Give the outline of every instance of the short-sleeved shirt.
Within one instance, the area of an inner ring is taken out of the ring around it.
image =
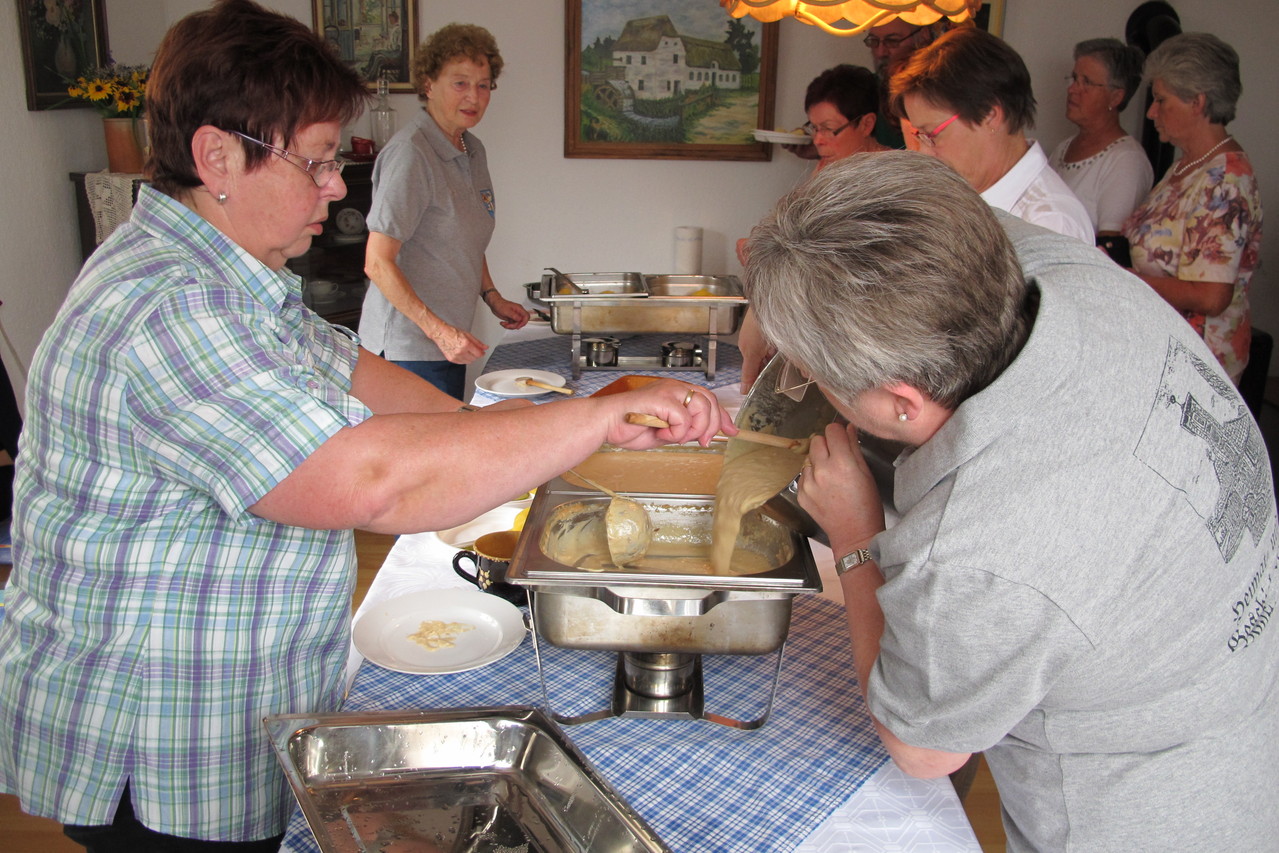
[[[150,828],[177,836],[224,840],[255,840],[282,832],[293,803],[260,721],[266,713],[335,710],[341,700],[355,562],[352,531],[294,528],[257,517],[248,510],[329,438],[371,414],[349,392],[359,344],[305,308],[297,276],[270,270],[185,206],[143,185],[131,218],[90,258],[34,355],[15,479],[14,568],[0,632],[0,789],[18,794],[25,811],[69,824],[109,824],[127,780],[137,816]]]
[[[1050,166],[1038,142],[1032,140],[1026,152],[1013,167],[994,184],[981,193],[982,198],[991,206],[1005,211],[1024,220],[1056,232],[1082,240],[1093,246],[1095,234],[1087,212],[1083,205]]]
[[[402,243],[396,261],[416,294],[431,311],[447,323],[469,333],[480,294],[485,252],[495,226],[495,199],[483,143],[467,130],[463,136],[466,152],[457,149],[425,110],[419,111],[414,121],[396,133],[378,156],[374,167],[372,205],[366,222],[370,231],[382,233]],[[443,361],[446,357],[415,323],[392,306],[376,286],[370,286],[365,297],[359,329],[365,347],[394,361]]]
[[[1232,301],[1222,313],[1211,317],[1188,311],[1184,316],[1203,337],[1236,383],[1247,364],[1251,339],[1249,284],[1260,261],[1262,210],[1258,182],[1245,152],[1223,152],[1178,177],[1175,163],[1122,227],[1130,243],[1133,267],[1138,273],[1173,277],[1190,282],[1224,282],[1233,284]]]
[[[1020,261],[1041,297],[1030,337],[1012,363],[990,386],[963,402],[935,436],[897,461],[893,498],[901,519],[874,542],[886,582],[877,594],[886,620],[880,653],[869,682],[869,705],[877,718],[908,745],[957,752],[984,751],[1000,793],[1010,850],[1216,851],[1272,848],[1279,829],[1279,630],[1272,616],[1279,590],[1275,496],[1265,444],[1248,409],[1201,340],[1156,293],[1093,248],[1008,220]]]
[[[1065,156],[1074,136],[1063,141],[1049,158],[1050,165],[1084,205],[1097,232],[1118,232],[1133,209],[1145,199],[1153,184],[1153,171],[1149,158],[1140,144],[1126,133],[1092,156],[1076,161],[1066,161]]]

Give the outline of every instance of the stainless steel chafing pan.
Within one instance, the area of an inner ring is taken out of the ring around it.
[[[360,853],[389,849],[429,851],[559,851],[589,853],[669,850],[636,812],[612,789],[542,711],[525,705],[428,711],[270,716],[263,720],[278,757],[320,847],[326,853]]]

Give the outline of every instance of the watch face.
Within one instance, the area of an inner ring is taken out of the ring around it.
[[[340,210],[335,217],[335,223],[339,232],[346,235],[357,235],[363,233],[365,229],[365,219],[363,214],[356,208],[347,207]]]

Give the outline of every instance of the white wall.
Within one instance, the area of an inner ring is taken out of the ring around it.
[[[496,282],[512,299],[548,265],[567,271],[669,271],[673,264],[673,229],[685,223],[704,227],[704,271],[738,272],[732,246],[779,196],[803,178],[807,165],[779,149],[767,163],[564,159],[563,154],[564,3],[560,0],[434,0],[419,3],[421,37],[451,20],[479,23],[494,32],[507,63],[497,92],[478,133],[487,146],[498,199],[498,225],[488,257]],[[9,154],[5,201],[0,203],[0,252],[8,274],[0,278],[0,320],[25,366],[79,266],[70,171],[102,168],[105,160],[95,114],[85,110],[27,113],[19,68],[16,14],[0,25],[0,55],[8,56],[8,82],[0,87],[0,103],[9,119],[0,125],[0,149]],[[1064,76],[1070,71],[1070,47],[1083,38],[1123,34],[1124,22],[1140,0],[1008,0],[1004,36],[1028,61],[1040,106],[1038,135],[1048,148],[1072,130],[1064,118]],[[1214,0],[1173,0],[1185,30],[1213,30],[1241,52],[1245,90],[1234,132],[1251,155],[1262,180],[1263,198],[1279,210],[1279,156],[1270,143],[1279,131],[1275,99],[1276,74],[1267,44],[1279,34],[1271,0],[1232,0],[1228,17]],[[793,127],[803,122],[802,99],[805,86],[821,70],[844,60],[870,65],[869,53],[857,39],[838,39],[791,20],[782,22],[775,125]],[[108,7],[112,52],[121,62],[146,62],[164,29],[176,19],[205,5],[197,0],[110,0]],[[1279,298],[1268,284],[1269,271],[1279,269],[1279,226],[1274,226],[1262,246],[1266,270],[1254,279],[1255,320],[1259,326],[1279,331]],[[275,0],[267,5],[310,22],[311,0]],[[13,353],[0,341],[5,361],[21,398],[24,381]],[[402,123],[418,106],[412,95],[395,95],[392,100]],[[1125,123],[1135,129],[1140,106],[1130,107]],[[369,136],[366,118],[347,131]]]

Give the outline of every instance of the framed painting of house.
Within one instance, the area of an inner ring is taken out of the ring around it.
[[[19,21],[28,111],[68,107],[92,107],[86,100],[70,100],[67,89],[69,82],[93,69],[108,64],[105,18],[100,0],[18,0]]]
[[[716,2],[690,3],[685,0],[566,0],[565,156],[569,158],[770,160],[771,145],[754,140],[753,130],[773,127],[777,58],[777,25],[728,17]]]
[[[375,88],[381,76],[386,75],[392,92],[413,93],[412,65],[417,49],[417,0],[313,0],[313,29],[336,47],[341,59],[361,74],[371,88]]]

